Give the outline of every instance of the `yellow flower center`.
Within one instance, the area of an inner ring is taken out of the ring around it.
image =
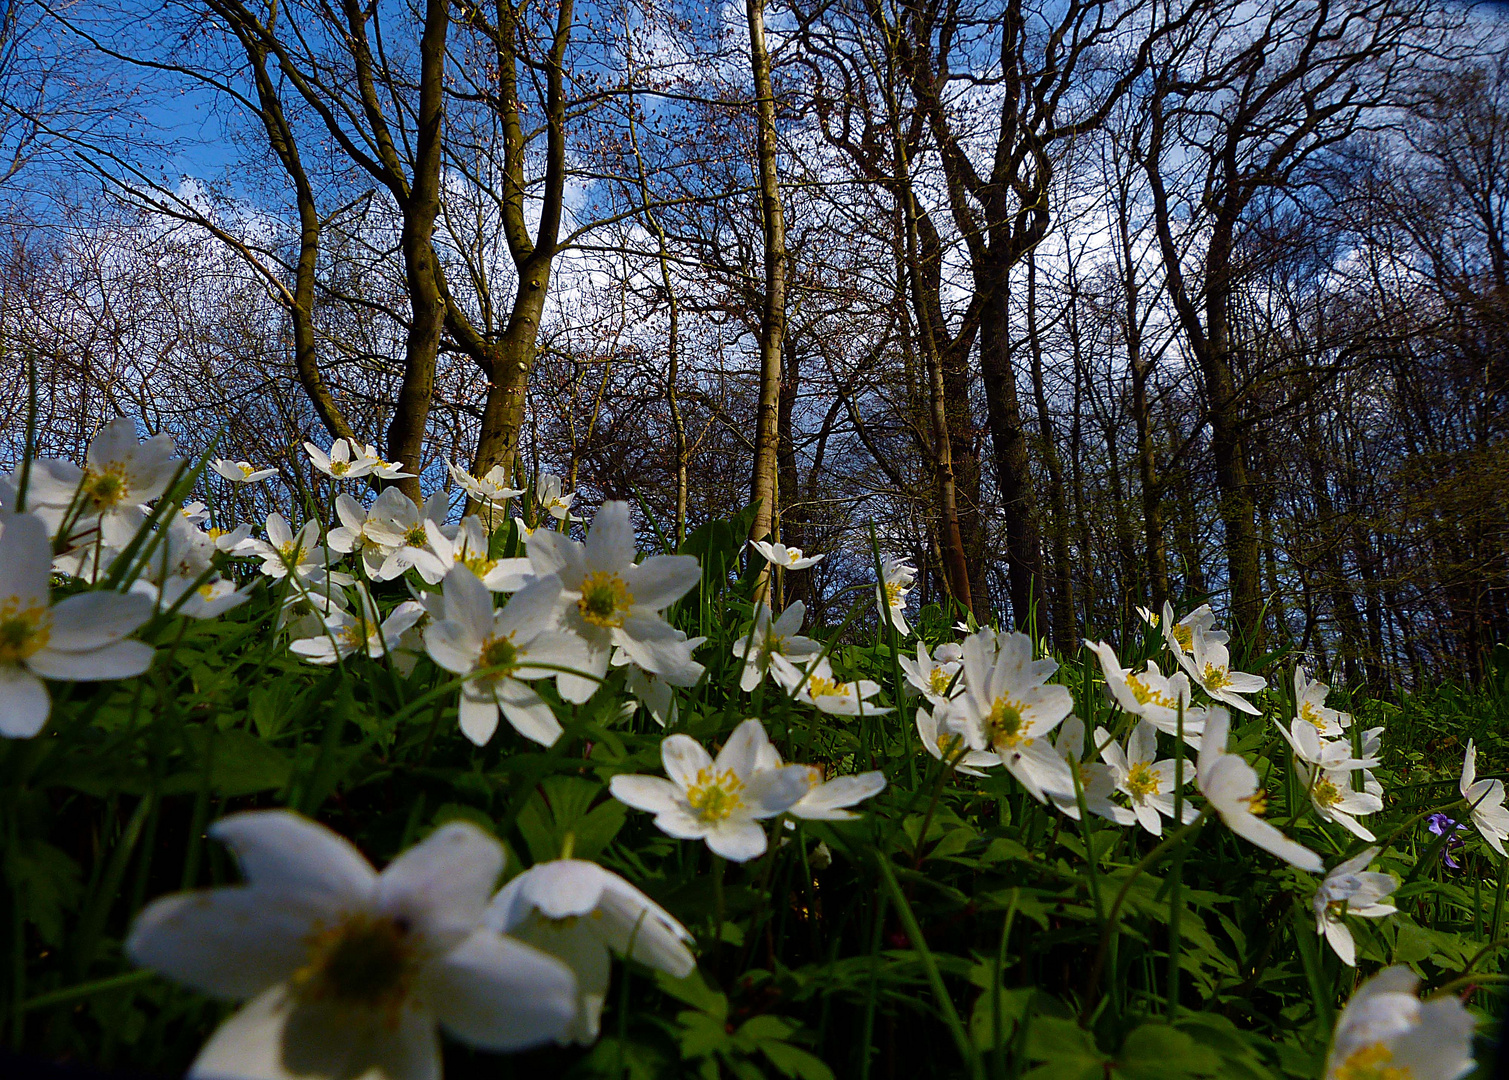
[[[285,562],[291,565],[299,565],[303,560],[303,547],[297,540],[291,540],[280,545],[278,549]]]
[[[334,926],[319,930],[307,937],[308,959],[291,979],[297,993],[306,1000],[326,1001],[385,1013],[390,1026],[398,1023],[399,1011],[409,993],[420,965],[419,952],[407,920],[359,913],[348,916]]]
[[[901,607],[904,601],[901,585],[896,582],[886,582],[883,586],[884,593],[888,607],[895,608]]]
[[[239,463],[238,466],[244,478],[248,478],[255,471],[251,465],[247,463]]]
[[[1248,812],[1255,816],[1261,816],[1265,813],[1267,800],[1266,791],[1258,790],[1251,795],[1239,800],[1247,805]]]
[[[331,474],[337,477],[346,475],[351,466],[349,462],[333,460],[330,463],[330,470]]]
[[[1131,765],[1127,778],[1127,788],[1132,797],[1139,800],[1160,793],[1160,778],[1148,762],[1138,762]]]
[[[581,597],[577,603],[580,615],[587,623],[602,627],[621,627],[628,611],[633,603],[633,597],[622,578],[618,574],[605,571],[597,571],[585,577],[581,589]]]
[[[1357,1049],[1344,1060],[1333,1075],[1334,1080],[1412,1080],[1414,1070],[1389,1064],[1394,1059],[1391,1051],[1382,1041]]]
[[[483,644],[478,662],[479,667],[489,669],[498,669],[488,678],[495,679],[506,678],[518,667],[519,651],[513,640],[513,634],[503,636],[490,637]]]
[[[765,639],[764,652],[767,657],[774,654],[785,655],[786,636],[772,632],[768,632]]]
[[[50,638],[51,614],[46,605],[32,604],[23,606],[19,598],[12,597],[0,604],[0,662],[16,663],[32,655],[47,645]]]
[[[848,684],[831,680],[821,676],[813,676],[808,679],[807,690],[808,694],[814,698],[830,696],[844,696],[848,694],[849,690]]]
[[[481,555],[463,557],[463,564],[479,578],[485,577],[497,564],[497,560],[490,559]]]
[[[1150,703],[1167,708],[1177,708],[1177,702],[1172,698],[1152,688],[1146,680],[1141,677],[1129,673],[1126,677],[1126,681],[1134,697],[1139,704],[1145,705]]]
[[[428,540],[426,532],[422,524],[410,527],[403,535],[403,541],[405,545],[418,548],[426,545]]]
[[[1211,663],[1206,663],[1203,674],[1203,680],[1208,690],[1213,691],[1220,690],[1230,682],[1228,670]]]
[[[1007,696],[1003,695],[995,700],[986,719],[987,733],[992,744],[996,747],[1014,747],[1020,743],[1030,743],[1031,739],[1025,739],[1023,735],[1024,722],[1021,712],[1021,707]]]
[[[1192,643],[1193,633],[1191,627],[1180,624],[1175,624],[1171,629],[1172,636],[1176,642],[1183,650],[1187,651],[1192,648]]]
[[[336,635],[338,641],[351,649],[355,649],[363,645],[368,638],[371,628],[363,626],[359,623],[352,623],[341,629]]]
[[[127,494],[127,485],[121,466],[112,464],[101,470],[86,467],[81,487],[82,498],[97,512],[103,513],[113,509]]]
[[[215,599],[216,587],[215,583],[206,583],[198,588],[197,592],[203,600],[208,601]]]
[[[940,696],[945,696],[952,681],[952,674],[940,667],[934,667],[929,676],[929,684],[932,694]]]
[[[212,526],[205,534],[212,540],[217,540],[221,537],[227,534],[227,530]]]
[[[1310,701],[1306,700],[1301,703],[1299,710],[1299,717],[1309,722],[1319,731],[1324,731],[1327,726],[1325,719],[1320,715],[1315,705]]]
[[[695,783],[687,789],[687,800],[704,823],[713,823],[727,819],[742,805],[740,793],[744,784],[730,768],[716,774],[710,766],[699,770]]]
[[[944,757],[950,756],[958,746],[961,738],[957,733],[941,732],[935,738],[936,745]]]
[[[1322,776],[1315,781],[1312,796],[1318,806],[1328,809],[1338,804],[1343,798],[1342,793],[1332,781]]]

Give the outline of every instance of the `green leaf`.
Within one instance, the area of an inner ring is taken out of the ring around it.
[[[1221,1070],[1221,1060],[1214,1051],[1197,1043],[1189,1034],[1162,1023],[1150,1023],[1137,1028],[1126,1038],[1117,1062],[1118,1071],[1132,1080],[1150,1080],[1209,1077],[1217,1075]]]
[[[798,1078],[802,1080],[834,1080],[834,1073],[821,1059],[803,1049],[782,1041],[765,1041],[760,1044],[760,1049],[769,1060],[784,1076]]]

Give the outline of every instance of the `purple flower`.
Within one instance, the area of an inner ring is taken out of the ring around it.
[[[1456,833],[1464,827],[1444,813],[1438,812],[1430,815],[1427,819],[1427,828],[1439,837],[1447,832]],[[1451,857],[1451,852],[1464,846],[1465,841],[1460,836],[1452,835],[1443,848],[1441,855],[1446,865],[1453,869],[1461,869],[1460,864]]]

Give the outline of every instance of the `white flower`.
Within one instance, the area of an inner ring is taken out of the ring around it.
[[[992,751],[1034,797],[1046,802],[1046,790],[1073,795],[1072,777],[1062,757],[1044,739],[1072,710],[1074,699],[1066,686],[1045,684],[1058,666],[1050,659],[1034,661],[1032,641],[1020,631],[997,635],[983,630],[963,642],[963,681],[965,690],[949,707],[948,723],[963,733],[973,750]]]
[[[592,863],[572,858],[540,863],[511,880],[490,904],[485,917],[487,924],[561,959],[573,970],[577,983],[577,1012],[570,1027],[559,1041],[591,1044],[599,1035],[600,1018],[610,978],[610,953],[628,957],[680,980],[690,974],[697,964],[687,947],[692,937],[676,919],[623,878]]]
[[[1381,738],[1385,728],[1375,727],[1364,732],[1361,744],[1361,750],[1364,761],[1370,760],[1377,761],[1381,760]],[[1362,789],[1381,798],[1384,792],[1383,787],[1369,767],[1362,769],[1364,781]]]
[[[462,519],[454,537],[448,537],[442,527],[427,517],[423,523],[429,544],[429,550],[446,573],[455,565],[463,565],[479,578],[491,592],[516,592],[534,579],[533,568],[528,558],[493,559],[489,557],[490,544],[484,525],[476,515],[470,515]],[[434,564],[419,566],[422,577],[432,573]]]
[[[397,507],[400,501],[412,503],[398,488],[388,488],[379,495],[370,509],[350,496],[340,492],[336,498],[336,513],[341,524],[329,530],[326,540],[331,550],[345,554],[360,554],[367,577],[375,580],[384,562],[393,549],[391,544],[392,530],[384,525],[389,511]]]
[[[1111,740],[1105,729],[1096,729],[1096,742],[1102,743],[1101,756],[1110,769],[1115,787],[1127,796],[1137,823],[1155,836],[1162,834],[1162,817],[1173,817],[1176,762],[1171,759],[1157,760],[1157,744],[1156,729],[1149,720],[1143,719],[1133,728],[1125,748]],[[1186,799],[1183,804],[1183,821],[1191,821],[1197,815]],[[1186,760],[1183,777],[1186,784],[1194,777],[1193,762]]]
[[[176,607],[178,614],[197,619],[215,618],[243,602],[250,596],[250,586],[238,590],[234,583],[212,574],[213,558],[220,548],[215,540],[184,519],[170,519],[159,547],[147,561],[143,575],[132,583],[130,591],[146,596],[159,609],[165,611]]]
[[[385,461],[378,453],[374,446],[353,442],[352,447],[358,461],[368,467],[372,474],[382,479],[391,480],[413,477],[417,474],[405,471],[404,463]]]
[[[617,775],[610,782],[611,795],[628,806],[656,814],[655,824],[670,836],[686,839],[703,839],[714,853],[732,861],[744,862],[762,855],[768,846],[765,830],[758,822],[785,812],[809,791],[809,777],[802,765],[760,770],[759,759],[769,740],[758,719],[749,718],[737,727],[714,761],[697,741],[681,733],[668,736],[661,743],[662,764],[669,779],[644,775]]]
[[[1395,906],[1381,902],[1395,890],[1397,883],[1390,874],[1366,871],[1366,867],[1382,850],[1371,846],[1352,859],[1342,863],[1328,872],[1312,900],[1317,935],[1323,935],[1345,965],[1356,967],[1355,942],[1345,920],[1346,914],[1375,919],[1398,911]]]
[[[1182,660],[1193,649],[1193,637],[1197,631],[1205,633],[1209,642],[1225,644],[1230,640],[1227,632],[1214,630],[1215,617],[1209,604],[1200,605],[1180,620],[1175,621],[1171,603],[1164,601],[1161,619],[1153,618],[1148,620],[1156,627],[1161,627],[1166,644],[1176,659]],[[1144,618],[1148,617],[1152,613],[1145,613]]]
[[[878,705],[868,700],[881,692],[881,687],[871,679],[843,682],[837,679],[826,656],[806,661],[799,667],[780,654],[773,654],[770,661],[770,669],[774,678],[793,699],[832,715],[883,715],[893,711],[891,707]]]
[[[1314,726],[1297,716],[1286,730],[1276,719],[1274,722],[1280,733],[1289,744],[1297,759],[1307,764],[1317,766],[1326,771],[1347,771],[1376,766],[1380,761],[1375,757],[1354,758],[1350,742],[1340,739],[1323,739],[1317,732]]]
[[[626,502],[610,501],[602,504],[583,545],[560,533],[538,529],[528,539],[528,554],[537,577],[555,576],[562,584],[560,615],[565,628],[581,636],[588,646],[584,675],[558,675],[557,687],[563,698],[575,702],[587,701],[608,669],[613,647],[621,647],[633,662],[648,671],[662,675],[682,669],[689,660],[684,637],[658,614],[700,582],[701,570],[695,557],[658,554],[635,565],[635,538]]]
[[[327,571],[326,552],[319,546],[320,524],[317,520],[307,521],[296,535],[281,513],[274,512],[266,520],[267,541],[257,543],[256,552],[262,559],[261,573],[276,580],[284,579],[291,572],[298,577],[304,578]]]
[[[925,749],[936,759],[943,761],[953,761],[965,744],[963,735],[952,729],[944,722],[946,710],[941,707],[935,712],[919,707],[915,715],[915,725]],[[981,778],[987,774],[979,770],[1000,764],[1000,759],[995,753],[965,749],[963,756],[954,767],[956,772]]]
[[[217,459],[211,462],[212,469],[226,479],[236,483],[255,483],[277,474],[277,469],[258,469],[246,461],[233,461],[226,459]]]
[[[213,526],[205,532],[218,551],[237,557],[257,555],[258,543],[251,538],[251,525],[243,524],[230,529],[225,529]]]
[[[459,724],[466,737],[479,746],[487,743],[497,729],[500,712],[518,732],[533,741],[549,747],[562,735],[562,729],[549,705],[524,681],[554,677],[555,671],[532,666],[536,663],[577,669],[587,662],[586,648],[578,637],[556,630],[554,619],[560,590],[559,582],[550,578],[538,580],[516,594],[504,608],[494,610],[492,595],[480,580],[462,565],[446,573],[443,586],[443,619],[425,629],[425,646],[432,659],[445,670],[466,677],[459,704]]]
[[[488,899],[505,859],[501,844],[472,825],[457,821],[442,827],[377,873],[353,845],[322,826],[284,810],[239,813],[215,823],[209,833],[234,851],[248,884],[174,894],[154,901],[137,917],[124,948],[134,962],[216,998],[247,1003],[216,1030],[190,1069],[191,1078],[275,1080],[309,1077],[435,1080],[441,1073],[437,1023],[460,1041],[491,1051],[517,1050],[564,1036],[576,1015],[576,981],[567,965],[484,924]]]
[[[1230,722],[1227,710],[1217,707],[1207,717],[1196,770],[1198,788],[1225,824],[1237,835],[1302,869],[1319,873],[1325,866],[1318,855],[1284,835],[1260,816],[1266,807],[1266,792],[1260,787],[1257,773],[1243,758],[1226,751]]]
[[[1509,835],[1509,810],[1505,806],[1505,786],[1500,779],[1476,780],[1476,754],[1474,742],[1470,739],[1465,752],[1459,788],[1462,796],[1470,806],[1473,823],[1490,846],[1501,856],[1505,854],[1503,842]]]
[[[251,585],[237,588],[233,581],[216,576],[196,585],[194,580],[182,577],[170,577],[157,586],[140,580],[132,585],[133,593],[141,586],[146,586],[145,592],[164,612],[176,608],[176,614],[196,619],[216,618],[246,601],[251,595]]]
[[[733,655],[744,661],[740,685],[745,692],[753,691],[770,668],[770,658],[777,655],[800,661],[819,653],[823,650],[820,643],[798,634],[805,616],[805,605],[800,601],[794,601],[772,622],[770,608],[762,602],[756,604],[752,626],[742,630],[731,646]]]
[[[79,592],[51,606],[49,593],[52,553],[45,524],[32,514],[0,515],[0,738],[30,738],[41,730],[50,714],[50,698],[43,679],[66,681],[99,681],[139,676],[150,664],[155,650],[143,642],[124,639],[150,617],[154,605],[144,596],[106,591]]]
[[[475,477],[453,463],[448,463],[447,467],[453,479],[475,501],[500,508],[510,500],[524,494],[524,489],[516,489],[509,486],[507,473],[502,465],[494,465],[483,477]]]
[[[1381,971],[1358,989],[1339,1016],[1324,1074],[1325,1080],[1455,1080],[1473,1069],[1472,1044],[1477,1023],[1458,998],[1449,994],[1422,1002],[1415,994],[1419,979],[1407,966],[1397,965]]]
[[[318,470],[336,479],[342,480],[364,477],[373,471],[370,463],[359,458],[353,461],[352,448],[346,439],[335,439],[328,455],[311,442],[305,441],[303,445],[307,453]]]
[[[1072,786],[1076,774],[1088,811],[1124,827],[1134,824],[1138,819],[1132,811],[1115,803],[1112,799],[1117,787],[1113,768],[1100,762],[1084,761],[1084,722],[1077,715],[1070,715],[1060,725],[1054,743],[1055,750],[1066,761],[1071,772],[1071,789],[1066,793],[1049,790],[1049,798],[1059,811],[1074,820],[1080,820],[1079,800]],[[1109,742],[1109,735],[1102,729],[1096,729],[1096,739]]]
[[[765,541],[748,541],[749,546],[753,548],[770,564],[792,570],[798,570],[810,567],[822,561],[827,555],[805,556],[802,549]]]
[[[825,781],[823,771],[819,766],[801,766],[805,771],[806,793],[786,811],[793,817],[808,820],[849,820],[858,816],[847,809],[879,793],[887,786],[884,774],[878,771],[836,777]],[[782,769],[784,762],[778,750],[767,741],[762,748],[758,760],[758,769]]]
[[[338,582],[328,573],[318,571],[303,579],[294,578],[281,603],[276,626],[278,630],[288,629],[293,638],[308,637],[326,632],[325,618],[333,618],[336,611],[349,611],[350,604],[340,584],[350,584],[349,576],[339,575],[344,581]]]
[[[72,507],[77,496],[78,527],[98,525],[105,544],[120,548],[127,545],[145,519],[142,505],[162,496],[183,462],[175,456],[174,440],[163,433],[138,442],[134,420],[123,416],[103,426],[89,445],[83,469],[65,460],[41,459],[34,462],[27,495],[29,507]]]
[[[1339,825],[1364,841],[1374,841],[1375,835],[1355,819],[1359,816],[1375,813],[1383,808],[1382,800],[1378,796],[1351,788],[1349,769],[1338,770],[1312,766],[1296,755],[1294,762],[1295,772],[1304,785],[1313,808],[1319,817]]]
[[[203,502],[193,501],[179,506],[179,513],[183,520],[192,525],[198,527],[208,521],[210,516],[208,508]]]
[[[1297,718],[1313,726],[1320,737],[1330,739],[1339,737],[1351,723],[1352,719],[1348,713],[1326,707],[1325,702],[1330,690],[1327,684],[1318,680],[1310,681],[1303,667],[1297,665],[1294,672],[1294,690]]]
[[[563,482],[561,477],[543,472],[538,478],[536,485],[536,504],[538,509],[561,521],[569,520],[576,521],[582,520],[569,514],[570,508],[576,497],[576,492],[563,494]]]
[[[442,527],[449,510],[449,502],[443,491],[437,491],[427,498],[422,508],[397,488],[388,488],[374,503],[367,529],[367,533],[384,544],[388,552],[374,577],[378,580],[390,580],[401,576],[412,566],[428,584],[436,584],[442,579],[448,567],[430,550],[428,523]]]
[[[292,652],[311,663],[329,665],[354,653],[360,653],[376,660],[388,655],[397,649],[400,636],[424,614],[424,607],[413,601],[405,601],[396,606],[386,620],[382,619],[365,585],[356,584],[359,603],[356,613],[336,607],[324,615],[322,631],[313,636],[292,641],[289,647]]]
[[[930,655],[925,643],[918,640],[915,660],[905,655],[897,656],[898,663],[908,683],[935,705],[941,705],[963,692],[962,680],[955,677],[962,667],[962,650],[955,644],[942,644]]]
[[[1155,728],[1177,737],[1180,729],[1180,707],[1182,703],[1184,740],[1192,747],[1198,749],[1204,721],[1204,712],[1190,707],[1190,680],[1180,671],[1165,677],[1156,663],[1150,660],[1144,672],[1134,673],[1121,666],[1113,648],[1107,643],[1086,640],[1085,644],[1094,652],[1099,660],[1108,690],[1116,703],[1132,715],[1147,719]]]
[[[899,634],[904,637],[912,633],[904,615],[906,600],[915,578],[916,570],[903,560],[886,558],[883,562],[881,581],[876,584],[877,605],[882,620],[889,620]]]
[[[1179,661],[1193,680],[1213,699],[1253,715],[1259,714],[1260,710],[1242,695],[1255,693],[1266,688],[1266,682],[1259,676],[1234,670],[1230,666],[1230,656],[1225,644],[1197,627],[1193,633],[1191,654],[1178,653]]]

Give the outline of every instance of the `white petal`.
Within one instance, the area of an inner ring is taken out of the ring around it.
[[[685,734],[674,734],[665,738],[661,744],[662,765],[668,777],[683,790],[696,783],[700,771],[713,768],[714,762],[700,743]]]
[[[45,684],[36,676],[18,664],[0,663],[0,736],[7,738],[31,738],[41,731],[50,713],[50,698]]]
[[[818,785],[791,807],[790,811],[794,816],[812,820],[820,820],[830,814],[840,819],[850,816],[841,809],[851,807],[879,793],[886,785],[884,774],[878,770],[854,776],[838,777]]]
[[[749,778],[742,793],[743,800],[751,807],[752,816],[759,818],[774,816],[790,808],[811,789],[810,775],[806,766],[792,765],[777,769],[770,769],[757,772]]]
[[[635,538],[627,503],[621,501],[611,500],[603,503],[593,521],[585,543],[585,556],[588,564],[595,569],[620,571],[628,564],[632,563],[636,554]]]
[[[1327,941],[1344,964],[1351,967],[1356,967],[1355,944],[1351,932],[1344,922],[1327,919],[1325,926],[1325,934]]]
[[[720,773],[729,769],[741,779],[748,780],[756,770],[762,749],[769,744],[769,739],[759,719],[751,717],[741,722],[736,728],[720,751],[714,764],[715,770]]]
[[[502,932],[510,932],[528,920],[535,911],[552,920],[587,914],[597,907],[610,872],[584,860],[562,859],[539,863],[510,881],[489,904],[485,917],[486,924]]]
[[[384,870],[377,880],[377,907],[388,914],[407,917],[421,935],[438,942],[457,943],[478,926],[504,863],[504,849],[497,840],[469,822],[457,821],[442,826],[419,844],[403,853]]]
[[[273,890],[240,886],[172,894],[152,902],[137,916],[124,947],[132,962],[214,997],[237,1001],[251,997],[286,979],[308,960],[307,938],[326,912],[301,904],[298,897]]]
[[[552,746],[562,735],[563,729],[548,703],[526,684],[511,679],[504,682],[498,689],[498,699],[504,715],[519,734],[542,746]]]
[[[625,572],[625,583],[634,598],[635,606],[654,611],[662,610],[682,597],[701,581],[701,569],[696,559],[690,556],[656,555]]]
[[[569,968],[558,960],[524,944],[486,929],[475,932],[427,973],[427,995],[441,1024],[460,1041],[489,1050],[516,1050],[554,1040],[564,1033],[576,1014],[576,981]]]
[[[46,647],[26,659],[27,666],[34,672],[47,678],[78,681],[100,681],[133,677],[145,671],[150,665],[156,651],[152,646],[140,641],[125,640],[86,652],[65,652]]]
[[[729,820],[708,831],[705,837],[707,845],[714,853],[734,862],[745,862],[758,857],[764,853],[767,847],[767,838],[763,827],[754,822],[747,821],[741,822]]]
[[[0,603],[15,599],[21,607],[38,606],[45,607],[48,603],[48,589],[52,560],[52,553],[46,526],[36,515],[28,514],[5,515],[3,529],[0,533]]]
[[[499,722],[499,707],[491,696],[476,696],[464,690],[459,700],[458,711],[459,727],[468,740],[479,746],[485,745],[495,733]]]
[[[619,775],[611,778],[609,785],[610,794],[619,801],[633,808],[657,814],[666,812],[681,805],[682,789],[672,782],[658,777],[643,775]]]
[[[349,841],[323,826],[288,810],[247,811],[222,819],[211,826],[208,834],[226,845],[236,857],[244,876],[254,886],[269,888],[319,903],[327,910],[338,911],[367,903],[377,876],[368,862]]]

